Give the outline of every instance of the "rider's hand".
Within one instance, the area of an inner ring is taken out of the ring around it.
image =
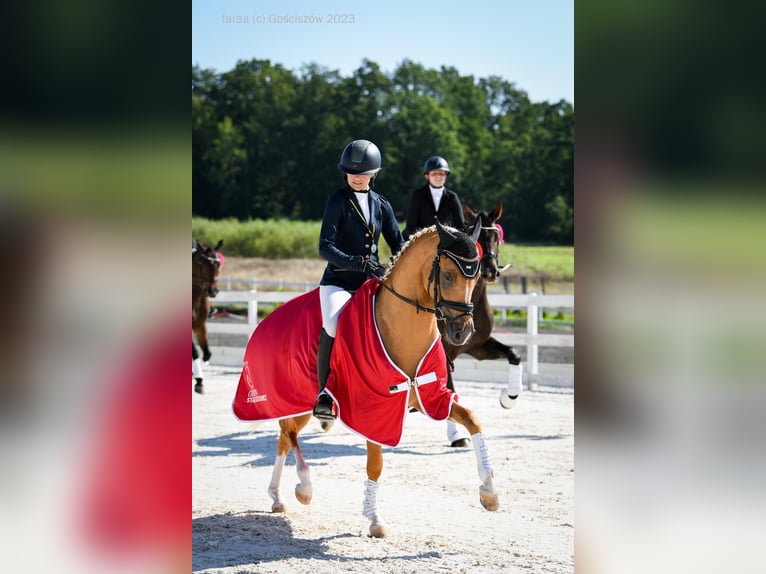
[[[369,276],[374,277],[379,279],[383,277],[385,273],[385,269],[375,261],[371,259],[363,259],[362,264],[360,270]]]

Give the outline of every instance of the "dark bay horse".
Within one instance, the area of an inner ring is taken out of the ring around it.
[[[466,353],[479,360],[506,359],[509,363],[509,382],[507,388],[501,391],[500,403],[505,408],[512,408],[521,390],[521,371],[520,358],[513,348],[500,342],[491,336],[494,326],[494,314],[487,297],[487,285],[495,282],[500,274],[509,266],[500,268],[498,260],[499,246],[499,231],[495,224],[502,216],[502,203],[498,202],[492,211],[475,211],[464,203],[463,210],[467,227],[472,227],[478,222],[482,226],[478,241],[482,248],[480,277],[471,299],[474,306],[474,335],[463,344],[455,345],[445,336],[443,341],[449,364],[448,388],[455,390],[451,373],[455,358],[461,354]],[[468,438],[460,427],[450,423],[448,427],[448,439],[453,447],[464,447],[469,445]]]
[[[496,510],[499,505],[494,483],[494,473],[478,416],[458,403],[454,394],[446,388],[446,363],[436,317],[445,318],[447,339],[457,347],[466,341],[473,331],[471,295],[477,281],[479,261],[476,239],[480,231],[477,224],[474,236],[437,225],[412,235],[381,280],[370,279],[354,294],[340,316],[326,389],[331,396],[340,422],[366,439],[367,457],[363,512],[370,521],[370,536],[385,537],[388,530],[378,507],[378,486],[383,467],[382,446],[398,445],[410,407],[436,420],[450,419],[466,427],[473,441],[480,481],[480,502],[487,510]],[[316,354],[321,318],[317,288],[293,299],[276,309],[254,330],[248,345],[232,410],[240,420],[278,420],[280,428],[275,465],[268,491],[273,500],[272,512],[285,512],[286,506],[279,490],[287,454],[293,450],[299,482],[295,487],[295,496],[302,504],[310,504],[313,495],[309,469],[298,443],[298,435],[311,419],[313,402],[317,393]]]
[[[221,262],[218,252],[224,241],[219,241],[214,248],[201,242],[192,240],[192,326],[193,334],[202,350],[202,361],[207,362],[211,356],[208,344],[206,322],[210,312],[209,298],[217,296],[218,290],[217,280]],[[203,394],[203,378],[199,354],[193,340],[192,349],[193,366],[192,373],[195,380],[195,391]]]

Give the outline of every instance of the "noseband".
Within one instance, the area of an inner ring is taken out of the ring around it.
[[[380,283],[395,296],[416,308],[418,312],[422,311],[435,314],[437,320],[445,320],[450,323],[459,319],[464,316],[472,316],[474,307],[473,303],[467,303],[442,299],[439,287],[440,280],[440,258],[442,254],[448,257],[456,263],[462,275],[468,279],[472,279],[477,276],[480,268],[478,256],[473,258],[465,258],[445,249],[439,244],[436,255],[432,263],[432,268],[429,276],[427,290],[430,290],[433,282],[434,301],[436,305],[432,308],[421,305],[419,301],[410,299],[397,292],[391,287],[384,283]],[[444,313],[443,307],[460,313],[454,316],[449,316]]]

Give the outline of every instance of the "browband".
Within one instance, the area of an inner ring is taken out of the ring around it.
[[[471,279],[475,278],[479,271],[480,267],[480,257],[478,256],[470,259],[459,256],[447,250],[443,250],[440,252],[450,258],[458,267],[464,277]]]

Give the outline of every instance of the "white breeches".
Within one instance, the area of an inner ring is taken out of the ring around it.
[[[320,303],[322,315],[322,325],[327,334],[331,337],[335,338],[337,330],[338,318],[340,313],[351,297],[352,293],[340,287],[329,285],[321,285],[319,289]]]

